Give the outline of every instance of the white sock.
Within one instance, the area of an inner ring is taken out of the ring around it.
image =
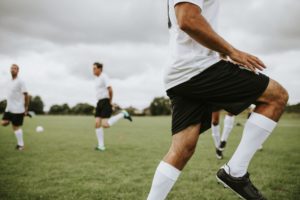
[[[247,171],[250,162],[255,153],[271,133],[277,124],[276,122],[260,114],[253,112],[247,122],[246,122],[241,141],[238,147],[230,160],[227,165],[224,166],[225,171],[231,175],[235,177],[241,177],[245,175]]]
[[[233,128],[234,124],[234,116],[232,116],[226,115],[224,119],[224,125],[222,133],[221,141],[227,141],[228,138]]]
[[[16,129],[15,133],[17,140],[17,144],[20,146],[24,146],[23,136],[23,132],[21,128],[17,130]]]
[[[156,170],[153,180],[150,192],[148,196],[147,200],[164,200],[168,194],[175,183],[181,172],[177,169],[171,165],[163,161],[161,161]]]
[[[211,127],[213,140],[216,148],[219,148],[220,142],[220,127],[221,126],[217,125],[216,126],[212,124]]]
[[[121,119],[124,118],[124,112],[123,114],[122,112],[108,119],[108,123],[110,127],[111,126]]]
[[[103,128],[97,128],[96,130],[96,134],[98,141],[98,146],[100,147],[104,147],[104,135]]]

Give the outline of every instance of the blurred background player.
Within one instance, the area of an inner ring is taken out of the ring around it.
[[[104,151],[105,150],[104,139],[104,132],[103,128],[108,128],[110,127],[118,121],[123,118],[130,120],[128,121],[132,121],[131,117],[127,111],[123,110],[118,114],[112,117],[111,117],[113,109],[112,103],[113,95],[113,91],[110,82],[109,77],[104,73],[103,72],[103,65],[97,62],[93,64],[93,73],[96,77],[95,81],[97,102],[96,109],[95,118],[95,122],[96,134],[98,141],[98,145],[95,149],[100,151]]]
[[[223,152],[226,146],[227,140],[233,128],[234,124],[234,120],[235,118],[233,114],[229,113],[226,114],[224,119],[223,126],[222,134],[220,137],[220,124],[219,126],[220,111],[216,111],[212,113],[212,123],[211,127],[213,140],[216,148],[216,156],[218,159],[222,159],[223,157]]]
[[[18,76],[19,70],[19,66],[15,64],[13,64],[10,69],[12,79],[8,82],[7,87],[8,94],[7,95],[7,105],[1,123],[2,126],[8,126],[11,122],[13,130],[16,136],[17,142],[16,149],[22,151],[20,150],[24,150],[24,144],[22,127],[24,119],[24,116],[28,115],[29,97],[24,81],[19,78]]]

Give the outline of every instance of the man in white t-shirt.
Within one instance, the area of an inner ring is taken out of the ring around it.
[[[249,163],[257,150],[272,132],[283,112],[288,99],[288,93],[280,84],[255,70],[262,71],[265,67],[264,63],[254,56],[236,49],[215,32],[219,5],[219,0],[168,0],[168,7],[170,38],[170,53],[168,65],[165,74],[165,85],[172,104],[172,143],[168,152],[156,169],[149,195],[147,200],[160,200],[165,199],[186,164],[193,154],[200,134],[211,127],[211,117],[213,108],[217,107],[233,114],[237,115],[253,103],[257,106],[245,125],[241,142],[230,160],[217,173],[217,180],[233,190],[237,194],[244,199],[265,199],[259,191],[251,182],[247,171]],[[220,60],[218,54],[219,54],[231,61]]]
[[[1,123],[2,126],[6,126],[12,123],[12,127],[17,139],[17,143],[16,148],[18,150],[24,150],[24,146],[22,126],[23,125],[24,117],[25,116],[27,115],[29,103],[29,98],[27,90],[24,81],[22,80],[18,77],[19,69],[18,65],[14,64],[13,64],[10,69],[12,78],[7,85],[8,94],[7,97],[7,105]]]
[[[112,102],[113,96],[113,92],[109,78],[103,71],[103,65],[97,62],[93,64],[93,73],[96,77],[95,82],[96,96],[98,103],[97,101],[95,116],[95,120],[96,136],[98,140],[98,144],[95,149],[100,151],[104,151],[105,150],[104,141],[104,132],[103,128],[108,128],[110,127],[118,121],[123,118],[130,120],[128,121],[133,121],[129,113],[125,110],[123,110],[118,114],[112,117],[111,117],[113,109]]]

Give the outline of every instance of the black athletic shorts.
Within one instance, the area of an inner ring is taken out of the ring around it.
[[[105,98],[107,99],[102,99],[98,101],[96,108],[96,110],[95,117],[106,118],[110,118],[112,114],[112,107],[110,103],[109,99]]]
[[[9,112],[5,112],[3,116],[2,120],[5,120],[10,122],[15,126],[21,126],[23,125],[24,117],[24,113],[19,113],[17,114]]]
[[[171,100],[172,110],[172,133],[175,134],[185,129],[191,125],[197,124],[201,124],[200,129],[200,134],[211,127],[211,117],[212,111],[216,108],[225,110],[235,115],[237,115],[247,108],[259,98],[266,89],[269,82],[269,78],[261,73],[257,74],[230,62],[222,60],[208,68],[199,74],[187,81],[172,88],[166,91]]]

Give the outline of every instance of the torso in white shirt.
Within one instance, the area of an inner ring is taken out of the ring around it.
[[[7,89],[8,92],[7,97],[7,101],[6,112],[9,112],[17,114],[26,112],[25,111],[25,104],[24,93],[28,92],[27,91],[24,81],[23,81],[19,78],[15,78],[17,79],[12,79],[8,82]]]
[[[219,6],[219,0],[168,0],[169,6],[169,16],[171,24],[171,27],[169,31],[170,35],[169,48],[170,52],[169,53],[168,63],[165,72],[164,78],[165,86],[167,90],[189,80],[190,79],[203,71],[212,65],[221,60],[217,54],[217,53],[203,46],[197,42],[187,34],[179,28],[175,14],[175,10],[174,8],[177,3],[184,2],[189,2],[194,4],[200,7],[202,11],[201,13],[206,19],[215,31],[217,27],[217,18]]]
[[[96,96],[97,100],[106,99],[104,98],[109,98],[108,87],[111,86],[110,83],[109,77],[104,73],[102,71],[101,75],[95,78],[95,82]]]

